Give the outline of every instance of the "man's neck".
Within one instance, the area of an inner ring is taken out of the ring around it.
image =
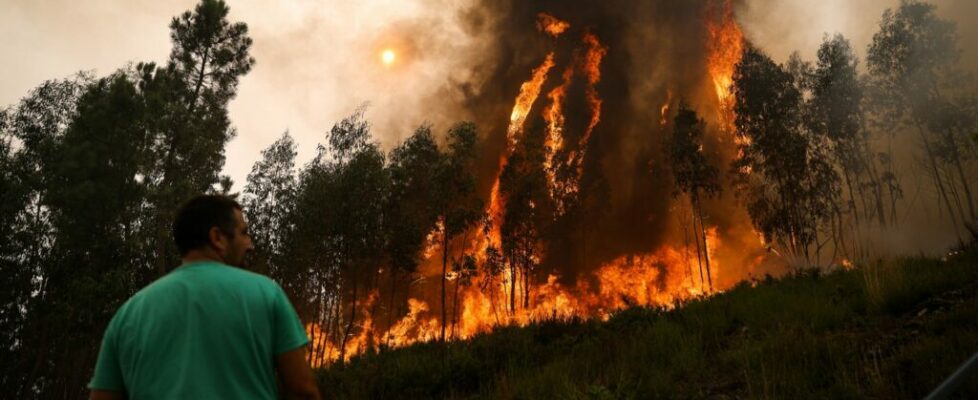
[[[227,264],[225,260],[211,248],[204,249],[192,250],[182,257],[182,265],[198,262],[203,262],[207,261]]]

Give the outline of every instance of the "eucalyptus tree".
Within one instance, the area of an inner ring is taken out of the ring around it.
[[[51,322],[65,316],[46,313],[51,269],[58,267],[51,259],[55,236],[50,206],[45,203],[49,185],[54,184],[48,172],[63,157],[58,151],[77,112],[77,102],[92,82],[91,74],[81,73],[66,79],[46,81],[33,90],[16,105],[0,111],[0,218],[0,279],[5,289],[0,297],[0,354],[5,361],[0,369],[0,388],[14,396],[31,396],[45,384],[57,379],[44,371],[50,366],[47,351],[36,351],[34,347],[58,341],[69,333],[50,330]]]
[[[738,100],[735,106],[739,154],[733,165],[738,177],[738,189],[746,196],[747,208],[754,224],[768,242],[776,242],[781,249],[810,261],[810,246],[817,243],[819,223],[829,215],[837,178],[828,162],[822,138],[805,130],[802,121],[802,95],[798,79],[804,67],[796,61],[793,65],[782,66],[775,63],[761,51],[748,44],[745,48],[741,62],[737,66],[734,77],[734,92]]]
[[[712,292],[713,286],[709,255],[706,239],[706,231],[702,209],[702,199],[718,196],[721,189],[719,182],[719,169],[709,163],[703,149],[703,135],[705,123],[685,102],[681,102],[674,120],[672,135],[667,145],[667,153],[676,186],[676,194],[685,194],[689,199],[692,217],[691,225],[696,245],[701,284],[704,280],[703,273],[704,264],[706,271],[706,280]]]
[[[429,125],[421,125],[409,138],[392,150],[389,157],[390,191],[385,208],[384,222],[387,233],[387,248],[389,268],[390,288],[388,308],[388,328],[397,313],[395,303],[398,281],[402,275],[407,276],[416,272],[428,235],[437,229],[436,223],[439,218],[441,195],[438,179],[441,166],[445,157],[438,147]]]
[[[973,116],[976,111],[974,81],[959,71],[957,67],[960,51],[957,46],[954,23],[937,17],[935,5],[917,1],[904,1],[895,9],[886,10],[881,19],[879,29],[868,48],[867,57],[871,83],[874,87],[876,110],[883,127],[893,130],[908,129],[916,132],[925,157],[927,169],[936,191],[938,198],[960,237],[960,224],[978,219],[972,188],[970,161],[974,154],[974,144],[971,138],[976,127]]]
[[[500,192],[504,199],[505,217],[501,225],[501,248],[509,268],[509,278],[510,290],[509,309],[511,313],[516,311],[516,292],[518,287],[522,287],[522,307],[529,308],[530,276],[542,257],[541,239],[554,221],[555,206],[547,187],[548,176],[544,166],[543,129],[530,129],[511,156],[500,177]]]
[[[476,126],[470,122],[462,122],[452,127],[447,134],[447,150],[436,172],[436,182],[438,194],[438,214],[443,224],[442,247],[442,265],[441,288],[442,322],[441,339],[445,340],[448,321],[446,296],[447,292],[447,279],[449,263],[450,245],[453,238],[470,230],[481,220],[483,204],[476,191],[475,167],[478,133]]]
[[[297,147],[290,133],[286,132],[262,152],[262,158],[256,162],[248,176],[243,192],[243,205],[248,219],[250,232],[256,244],[256,249],[253,256],[253,268],[276,278],[290,278],[285,271],[289,264],[284,255],[286,244],[285,234],[290,228],[288,214],[294,209],[297,187],[295,161]]]

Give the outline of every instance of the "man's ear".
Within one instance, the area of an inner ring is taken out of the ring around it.
[[[217,226],[211,227],[208,233],[210,245],[218,251],[222,251],[226,249],[227,245],[227,241],[223,233]]]

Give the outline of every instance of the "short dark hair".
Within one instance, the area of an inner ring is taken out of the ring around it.
[[[173,223],[173,236],[181,256],[186,255],[189,251],[200,248],[209,244],[209,233],[212,227],[218,227],[220,231],[230,238],[235,236],[236,221],[234,211],[243,209],[240,204],[231,198],[223,195],[199,195],[184,203],[180,208]]]

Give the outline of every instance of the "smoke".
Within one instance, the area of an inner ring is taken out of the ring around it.
[[[384,149],[391,149],[424,123],[432,123],[437,131],[444,132],[452,124],[468,117],[461,105],[465,97],[459,82],[472,82],[473,60],[477,58],[477,37],[463,31],[458,11],[465,8],[464,2],[448,0],[419,0],[402,2],[336,2],[300,1],[287,4],[242,3],[232,5],[233,18],[249,23],[257,65],[241,86],[241,91],[231,110],[232,116],[240,115],[237,125],[249,134],[229,146],[229,169],[237,171],[250,169],[251,159],[234,160],[234,151],[250,153],[272,141],[287,128],[298,141],[300,159],[309,159],[331,125],[363,104],[368,104],[367,115],[374,136]],[[381,54],[387,50],[393,51],[397,58],[389,66],[381,62]],[[264,110],[259,116],[252,115],[255,110]]]
[[[803,0],[772,1],[766,0],[743,0],[738,4],[737,15],[747,37],[778,61],[785,61],[793,51],[797,51],[805,58],[812,59],[824,36],[841,33],[850,40],[860,59],[865,59],[866,50],[874,34],[878,31],[880,18],[886,9],[896,9],[900,4],[900,0],[865,0],[861,1],[827,0],[817,4]],[[927,2],[936,5],[938,17],[956,22],[958,43],[962,50],[962,63],[973,71],[978,65],[978,29],[973,22],[978,18],[978,3],[968,0],[928,0]]]

